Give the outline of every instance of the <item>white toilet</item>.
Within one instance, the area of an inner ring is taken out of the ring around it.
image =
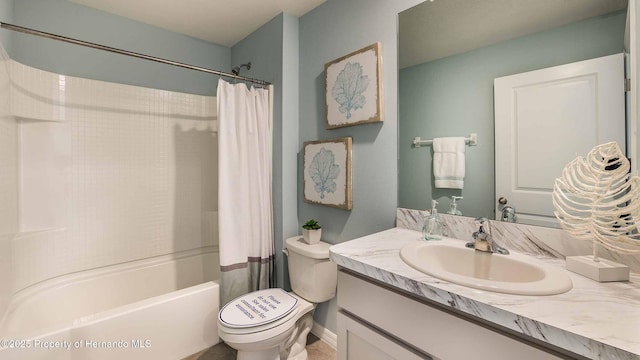
[[[322,242],[311,245],[305,243],[300,236],[287,239],[284,252],[288,255],[289,273],[292,290],[290,293],[278,288],[255,291],[232,300],[221,309],[218,316],[218,334],[225,343],[238,351],[237,360],[269,360],[288,359],[303,360],[307,359],[306,338],[313,324],[313,311],[317,303],[327,301],[335,296],[337,280],[337,265],[329,261],[329,250],[330,244]]]

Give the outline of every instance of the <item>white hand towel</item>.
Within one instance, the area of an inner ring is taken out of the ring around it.
[[[446,138],[435,138],[433,141],[434,156],[433,161],[433,165],[436,188],[445,188],[462,189],[464,184],[465,168],[465,141],[464,137],[448,137]]]

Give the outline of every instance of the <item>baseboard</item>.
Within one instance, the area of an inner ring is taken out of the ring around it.
[[[337,335],[334,333],[328,330],[321,325],[314,321],[311,331],[312,335],[313,334],[330,346],[335,349],[337,349]]]

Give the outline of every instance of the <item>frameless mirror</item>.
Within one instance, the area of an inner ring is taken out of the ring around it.
[[[627,0],[483,0],[433,0],[422,3],[399,14],[399,156],[398,165],[399,207],[424,210],[430,207],[431,199],[437,199],[440,213],[450,211],[451,196],[462,196],[457,208],[466,216],[496,218],[496,209],[501,209],[496,192],[496,133],[494,103],[494,79],[616,54],[623,53]],[[468,137],[472,132],[478,135],[477,146],[465,146],[465,175],[463,189],[436,188],[434,183],[431,146],[415,147],[411,142],[416,136],[428,140],[438,137]],[[575,140],[582,135],[563,136],[559,142],[554,136],[556,128],[534,128],[530,131],[520,131],[519,136],[532,146],[543,149],[557,142],[579,154],[583,152]],[[521,170],[552,159],[553,155],[542,155],[536,159],[518,163]],[[515,142],[501,134],[500,141]],[[517,145],[508,151],[519,152]],[[520,204],[508,203],[517,209]]]

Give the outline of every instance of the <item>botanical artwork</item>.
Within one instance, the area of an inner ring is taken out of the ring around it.
[[[380,57],[381,47],[380,43],[376,43],[333,61],[325,65],[326,105],[327,127],[329,129],[366,123],[382,121],[381,100],[382,94]]]
[[[362,94],[367,90],[369,83],[369,77],[363,74],[363,68],[361,64],[357,63],[347,63],[344,68],[338,75],[332,89],[331,93],[333,98],[339,105],[339,111],[346,115],[346,120],[352,117],[351,111],[363,108],[366,103],[366,97]]]
[[[334,193],[336,189],[336,179],[340,173],[340,166],[335,163],[335,156],[333,152],[322,147],[319,152],[315,154],[311,163],[309,171],[314,184],[314,190],[320,194],[320,198],[324,199],[326,193]]]
[[[624,254],[640,254],[640,235],[637,224],[640,217],[640,177],[630,175],[630,163],[615,141],[595,146],[584,158],[580,156],[569,163],[563,170],[562,176],[555,181],[552,197],[556,215],[563,229],[576,238],[593,242],[593,257],[597,259],[596,249],[598,244],[612,251]]]
[[[321,141],[304,142],[304,164],[303,168],[304,190],[304,198],[307,202],[331,206],[349,210],[352,208],[351,185],[351,155],[352,137]]]

